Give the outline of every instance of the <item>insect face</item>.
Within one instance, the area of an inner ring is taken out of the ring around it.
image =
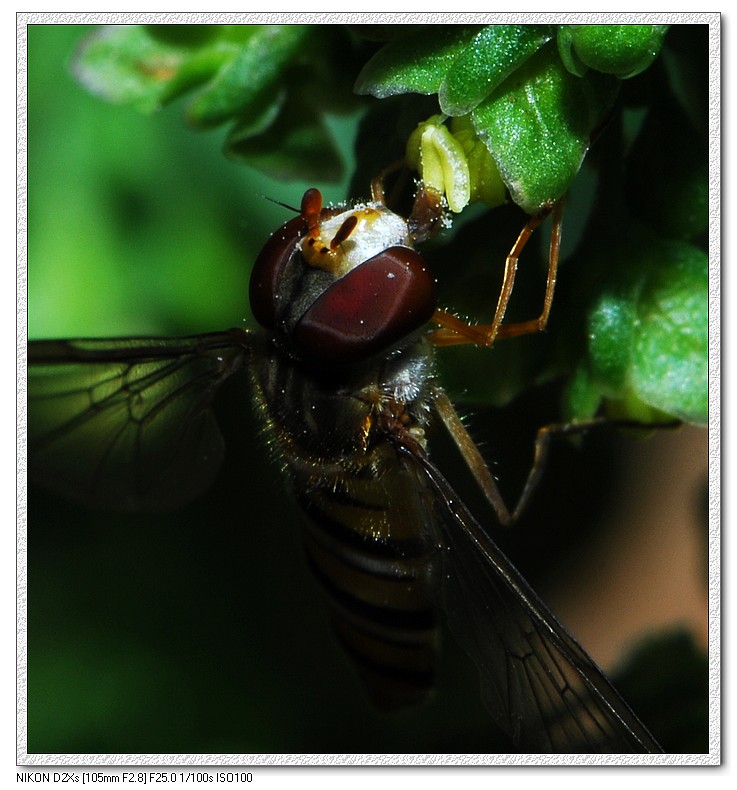
[[[300,357],[315,363],[332,367],[354,364],[401,343],[426,324],[435,312],[436,301],[434,281],[421,256],[413,248],[407,221],[378,202],[342,210],[316,208],[321,202],[318,190],[308,190],[303,199],[301,215],[282,226],[266,244],[254,266],[250,288],[251,306],[256,319],[267,329],[277,330]]]

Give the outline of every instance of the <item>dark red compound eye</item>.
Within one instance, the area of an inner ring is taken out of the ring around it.
[[[252,270],[249,288],[249,296],[252,312],[256,320],[264,327],[273,330],[277,328],[276,312],[279,294],[285,270],[293,255],[297,253],[297,242],[305,233],[305,219],[300,215],[287,222],[270,237],[257,257]]]
[[[294,344],[299,353],[310,360],[328,365],[337,365],[355,363],[396,344],[429,321],[436,307],[435,283],[423,259],[415,250],[397,246],[389,248],[364,262],[329,287],[311,306],[296,325],[293,335]]]

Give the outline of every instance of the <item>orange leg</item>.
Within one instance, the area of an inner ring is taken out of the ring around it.
[[[556,280],[562,229],[562,203],[560,202],[547,206],[530,218],[520,233],[506,260],[502,287],[491,323],[474,325],[468,323],[441,309],[436,310],[432,320],[441,327],[430,334],[431,341],[435,346],[466,345],[471,344],[489,347],[498,339],[539,332],[545,329],[552,304]],[[539,317],[528,321],[503,326],[502,323],[514,285],[518,261],[523,249],[533,233],[552,211],[553,225],[550,244],[547,281],[543,308]]]
[[[400,159],[385,168],[377,175],[373,178],[370,185],[372,200],[376,203],[380,203],[386,206],[386,201],[384,183],[387,177],[399,169],[404,166],[404,159]]]
[[[598,428],[614,426],[635,431],[647,431],[678,428],[681,423],[676,420],[658,423],[641,423],[631,420],[613,420],[595,417],[570,423],[552,424],[539,428],[534,447],[534,459],[515,506],[511,509],[504,501],[496,481],[477,446],[470,435],[447,395],[442,389],[436,388],[433,393],[433,402],[435,410],[458,449],[481,490],[494,511],[501,526],[510,527],[516,523],[527,508],[531,499],[541,480],[553,441],[560,437],[583,434]]]

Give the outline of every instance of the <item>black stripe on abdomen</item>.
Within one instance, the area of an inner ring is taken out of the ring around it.
[[[308,516],[305,543],[312,570],[324,589],[331,606],[334,628],[344,646],[355,662],[374,701],[382,708],[395,708],[421,701],[434,686],[437,632],[434,607],[430,599],[428,574],[430,559],[425,542],[418,537],[406,534],[407,514],[402,513],[402,537],[393,536],[392,521],[397,514],[390,505],[384,506],[355,494],[347,496],[339,485],[302,492],[298,499]]]

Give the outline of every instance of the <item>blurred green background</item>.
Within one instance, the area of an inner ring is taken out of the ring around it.
[[[370,707],[353,669],[330,634],[319,590],[303,564],[297,516],[252,417],[247,387],[236,381],[226,391],[218,408],[228,447],[224,469],[214,488],[191,508],[172,514],[128,517],[90,512],[31,488],[28,500],[28,751],[32,753],[463,753],[504,751],[507,747],[480,704],[476,671],[450,641],[445,643],[438,694],[427,706],[389,718]],[[180,106],[150,117],[94,99],[72,80],[67,66],[86,27],[32,25],[28,30],[28,330],[30,338],[195,333],[248,324],[248,265],[270,233],[292,214],[269,199],[296,206],[306,186],[319,186],[328,200],[344,199],[348,184],[277,182],[226,160],[220,151],[225,132],[195,133],[185,127]],[[616,454],[604,455],[596,439],[586,453],[571,453],[562,469],[568,488],[551,474],[538,498],[544,504],[536,552],[525,564],[531,534],[510,538],[508,548],[532,580],[571,548],[570,524],[589,526],[611,501],[617,483]],[[672,700],[675,688],[697,707],[670,748],[697,751],[704,745],[705,660],[687,644],[666,652],[684,667],[693,656],[693,672],[686,681],[679,676],[658,692]],[[505,419],[506,445],[494,434],[495,449],[503,459],[524,448],[518,465],[527,468],[535,427],[554,417],[553,403],[522,403]],[[348,179],[356,117],[331,118],[331,126],[345,151]],[[639,696],[658,713],[657,693],[648,687]],[[461,366],[484,355],[469,351]],[[481,414],[473,425],[484,436]]]

